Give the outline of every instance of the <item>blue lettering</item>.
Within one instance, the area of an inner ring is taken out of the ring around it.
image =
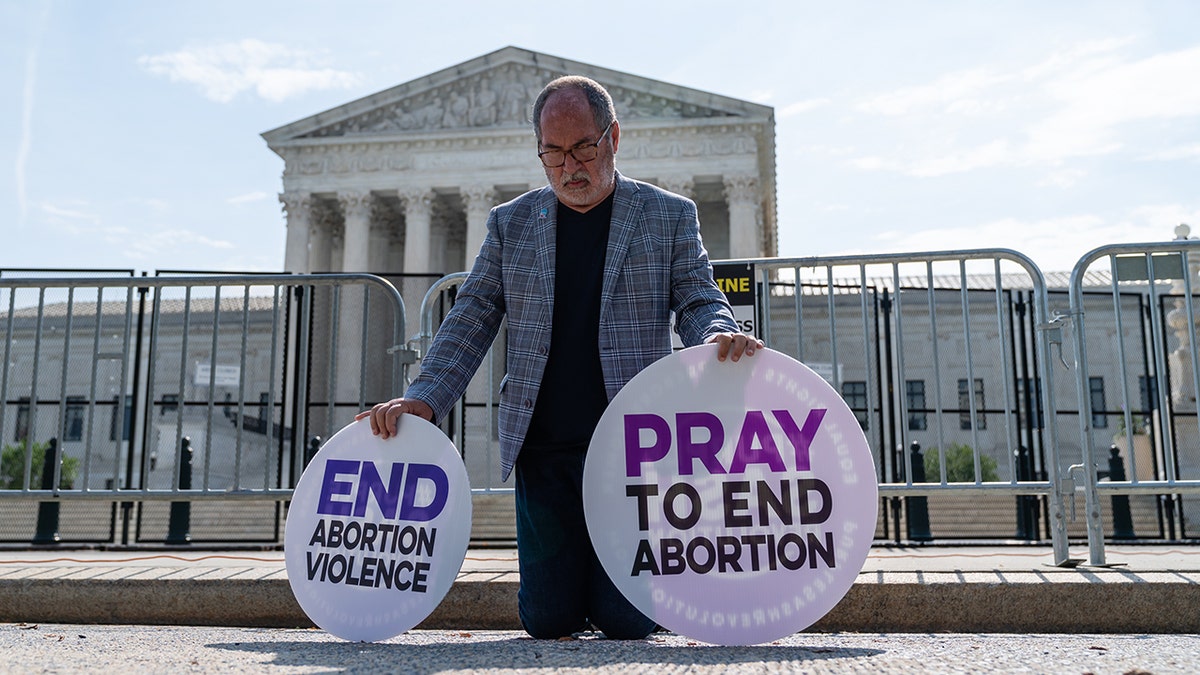
[[[410,464],[405,479],[404,492],[399,515],[399,520],[422,521],[429,521],[437,517],[443,509],[447,501],[449,489],[447,476],[440,466],[428,464]],[[427,505],[419,506],[415,505],[418,484],[422,479],[432,482],[434,486],[434,492],[432,500]]]
[[[351,514],[352,502],[333,499],[337,495],[349,495],[354,487],[354,482],[336,480],[338,475],[358,475],[360,462],[351,460],[343,460],[331,459],[326,462],[321,492],[317,508],[317,514],[340,516],[347,516]]]
[[[368,499],[370,495],[375,495],[375,500],[381,509],[383,519],[394,519],[400,494],[401,478],[404,468],[404,464],[399,462],[393,463],[390,472],[389,487],[385,486],[374,463],[364,462],[361,469],[360,479],[355,501],[353,515],[357,517],[363,517],[366,513]]]

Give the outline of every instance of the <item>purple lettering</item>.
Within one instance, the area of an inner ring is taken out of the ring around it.
[[[650,414],[633,414],[624,416],[625,437],[626,477],[641,477],[641,464],[645,462],[655,462],[665,458],[670,448],[671,434],[668,422],[658,415]],[[654,432],[654,442],[644,448],[641,444],[641,432],[644,428]]]
[[[725,470],[715,455],[722,449],[724,442],[724,431],[720,420],[717,416],[707,412],[691,412],[676,414],[676,424],[678,431],[678,466],[680,475],[693,475],[694,459],[699,459],[711,475],[724,474]],[[694,442],[693,430],[697,428],[707,429],[708,440],[703,442]]]
[[[321,491],[317,509],[317,514],[339,516],[347,516],[351,514],[352,502],[333,499],[337,495],[349,495],[354,487],[354,482],[336,480],[338,475],[358,475],[360,462],[351,460],[343,460],[331,459],[326,462]]]
[[[761,411],[747,411],[730,466],[731,474],[744,473],[748,464],[762,463],[768,465],[772,472],[784,472],[786,468],[772,434]],[[759,447],[754,447],[757,438]]]
[[[799,428],[787,410],[772,410],[773,414],[777,419],[795,450],[796,471],[811,471],[811,462],[810,451],[811,445],[827,409],[811,409],[805,421],[803,428]]]
[[[360,472],[360,479],[357,490],[353,513],[354,517],[363,517],[366,513],[367,504],[369,496],[373,494],[382,514],[383,519],[394,520],[401,487],[401,478],[405,464],[397,462],[392,464],[389,482],[389,486],[384,486],[375,464],[371,462],[363,462]]]
[[[440,466],[429,464],[409,464],[405,478],[403,498],[398,519],[421,522],[433,520],[441,513],[447,501],[449,488],[447,475]],[[429,504],[422,506],[415,506],[418,483],[421,479],[432,482],[434,487],[433,497]]]

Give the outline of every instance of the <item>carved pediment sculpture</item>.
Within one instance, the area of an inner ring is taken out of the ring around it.
[[[268,142],[363,135],[391,135],[411,133],[527,126],[534,98],[548,80],[568,73],[588,76],[602,83],[612,94],[620,119],[644,118],[677,119],[744,116],[746,102],[559,59],[516,48],[509,47],[458,66],[415,80],[264,134]]]

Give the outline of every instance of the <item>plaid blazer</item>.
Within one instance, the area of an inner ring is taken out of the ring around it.
[[[549,185],[492,209],[487,222],[487,234],[470,273],[421,363],[421,372],[404,395],[426,402],[442,420],[464,391],[495,338],[502,319],[507,318],[506,374],[501,384],[499,425],[502,480],[508,480],[527,431],[549,352],[554,304],[557,198]],[[676,312],[676,329],[685,345],[700,344],[713,333],[738,331],[730,306],[712,279],[712,269],[700,237],[696,205],[688,199],[618,174],[601,291],[599,337],[601,367],[609,400],[642,369],[672,351],[670,313]]]

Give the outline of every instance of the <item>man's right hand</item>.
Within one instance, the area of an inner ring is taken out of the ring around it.
[[[412,414],[432,422],[435,413],[430,406],[424,402],[416,399],[397,398],[386,402],[377,404],[369,410],[361,412],[355,416],[355,422],[364,418],[369,418],[372,433],[386,439],[396,435],[399,417],[403,414]]]

